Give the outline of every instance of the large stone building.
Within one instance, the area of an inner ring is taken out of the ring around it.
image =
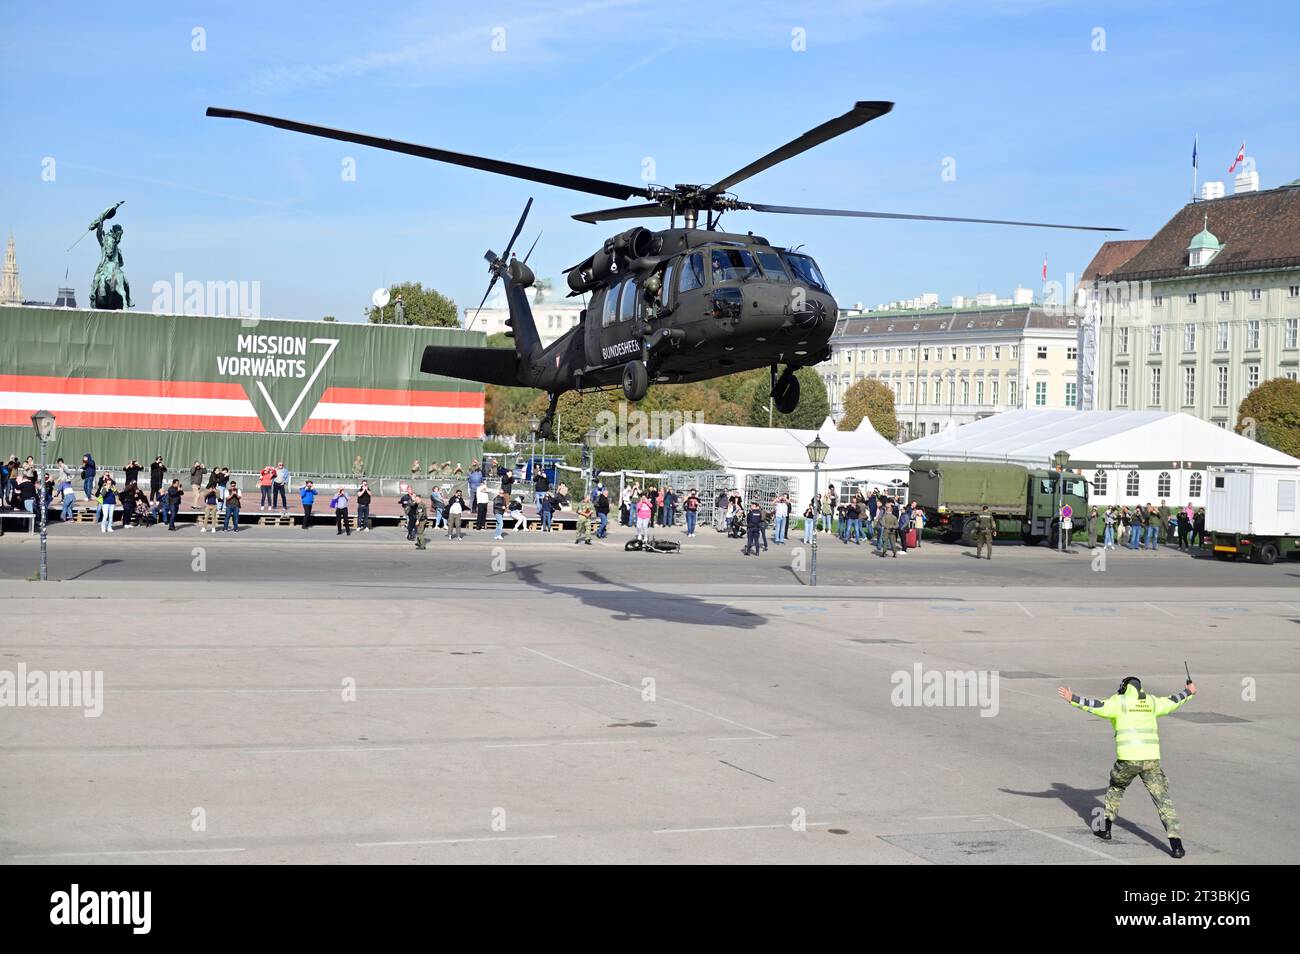
[[[549,280],[543,280],[534,288],[531,304],[533,315],[542,344],[547,347],[563,334],[578,324],[584,305],[581,298],[552,297]],[[466,308],[462,320],[462,327],[469,328],[472,320],[472,330],[482,331],[489,337],[509,330],[505,322],[510,315],[503,296],[496,296],[474,317],[477,309],[473,307]]]
[[[1106,243],[1090,266],[1080,290],[1088,333],[1095,331],[1095,353],[1090,345],[1079,373],[1095,385],[1096,409],[1184,411],[1223,427],[1235,426],[1240,401],[1263,381],[1278,377],[1296,378],[1300,370],[1300,180],[1272,190],[1258,191],[1253,173],[1237,179],[1237,194],[1192,202],[1177,212],[1153,238],[1143,243]],[[1222,195],[1221,183],[1219,189],[1208,189],[1203,195]]]
[[[832,359],[817,366],[825,382],[834,415],[841,413],[844,393],[857,381],[877,378],[893,390],[901,439],[915,438],[1016,407],[1073,408],[1077,401],[1077,320],[1068,314],[1050,314],[1035,306],[885,312],[840,318],[831,341]]]

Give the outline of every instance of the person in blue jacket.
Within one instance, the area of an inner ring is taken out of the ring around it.
[[[303,509],[303,518],[302,527],[304,530],[310,527],[312,519],[312,507],[317,493],[314,488],[312,481],[308,480],[304,484],[298,491]]]
[[[83,462],[81,471],[81,475],[83,479],[83,488],[86,498],[90,499],[94,497],[95,481],[97,471],[97,467],[92,455],[88,453],[83,456]]]

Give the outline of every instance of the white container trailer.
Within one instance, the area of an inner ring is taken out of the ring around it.
[[[1216,557],[1230,559],[1245,555],[1257,562],[1269,564],[1300,549],[1300,469],[1256,466],[1208,467],[1205,530],[1211,536],[1212,550]]]

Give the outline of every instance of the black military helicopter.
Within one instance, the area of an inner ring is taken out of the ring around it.
[[[628,400],[641,401],[651,382],[688,383],[761,367],[771,369],[771,394],[776,410],[789,414],[800,401],[795,370],[827,360],[838,307],[814,259],[803,252],[773,244],[760,235],[720,232],[718,222],[725,212],[743,210],[788,214],[958,222],[1111,231],[1108,227],[770,205],[741,201],[729,190],[751,176],[892,111],[893,102],[863,101],[711,185],[627,185],[242,111],[210,107],[207,116],[241,119],[293,131],[413,155],[623,201],[639,196],[647,202],[574,215],[578,221],[593,223],[632,218],[669,217],[669,229],[656,231],[638,225],[607,239],[595,253],[566,271],[570,293],[591,296],[577,326],[548,346],[542,347],[526,292],[536,278],[526,262],[510,256],[533,201],[529,201],[503,254],[487,253],[491,277],[484,303],[498,280],[503,280],[515,350],[431,345],[422,355],[423,372],[500,385],[534,387],[548,392],[549,405],[538,436],[551,436],[556,403],[563,392],[621,387]]]

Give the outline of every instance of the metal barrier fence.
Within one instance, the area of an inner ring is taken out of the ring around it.
[[[748,474],[745,478],[744,500],[746,505],[757,501],[765,514],[772,510],[776,499],[783,494],[792,494],[798,491],[791,486],[796,482],[789,477],[771,474]]]
[[[697,518],[698,524],[705,525],[713,523],[715,514],[715,499],[719,492],[733,490],[737,487],[736,479],[725,471],[668,471],[661,475],[662,484],[673,487],[678,494],[679,499],[683,499],[689,490],[696,489],[700,502]]]

